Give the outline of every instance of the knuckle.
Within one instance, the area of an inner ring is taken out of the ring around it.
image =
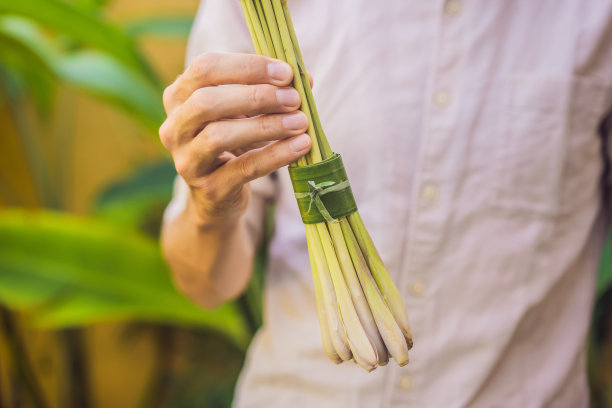
[[[217,182],[215,177],[211,176],[204,178],[201,182],[199,187],[206,200],[210,202],[218,202],[220,195],[219,186]]]
[[[239,169],[240,175],[243,179],[248,180],[254,180],[257,176],[257,169],[256,164],[252,157],[253,156],[244,155],[240,162]]]
[[[222,133],[220,127],[217,122],[213,122],[206,126],[203,132],[203,134],[205,141],[205,149],[208,154],[215,155],[222,151],[222,144],[223,138]]]
[[[165,88],[162,96],[162,100],[166,113],[169,113],[171,104],[172,101],[176,92],[176,86],[174,82],[173,84],[172,84]]]
[[[254,108],[258,108],[264,106],[269,93],[268,86],[264,85],[256,85],[251,87],[248,96],[248,100],[250,105]]]
[[[172,125],[170,119],[166,119],[162,124],[159,129],[159,134],[160,140],[163,146],[169,151],[172,149],[172,145],[173,135]]]
[[[195,72],[197,76],[206,77],[210,76],[214,70],[218,60],[219,56],[217,53],[205,53],[201,54],[195,58],[191,66]]]
[[[179,153],[181,154],[177,154],[173,157],[175,168],[178,174],[185,179],[191,179],[191,174],[192,164],[188,154],[183,153]]]
[[[204,112],[214,110],[216,105],[216,99],[211,90],[211,88],[205,88],[200,88],[194,91],[192,95],[196,106],[196,110]]]
[[[273,132],[273,126],[271,122],[271,118],[268,116],[261,116],[257,118],[257,125],[259,133],[263,135],[267,135]]]

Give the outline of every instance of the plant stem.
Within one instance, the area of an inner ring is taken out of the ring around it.
[[[283,13],[288,27],[290,36],[297,56],[298,64],[302,67],[301,71],[302,81],[305,85],[305,91],[309,106],[311,110],[311,114],[316,132],[323,159],[327,159],[333,155],[333,153],[323,130],[309,80],[305,71],[305,66],[291,17],[286,0],[282,0]]]
[[[351,296],[352,301],[360,321],[366,333],[376,349],[378,361],[385,365],[388,361],[387,350],[382,339],[377,326],[368,302],[361,284],[356,272],[358,265],[354,265],[351,255],[355,250],[359,250],[357,243],[347,240],[344,233],[345,225],[348,226],[348,222],[344,216],[336,222],[327,223],[340,267]]]
[[[257,52],[266,56],[271,56],[270,51],[266,42],[265,36],[259,20],[257,16],[257,12],[255,8],[252,0],[242,0],[245,4],[245,6],[248,12],[249,19],[252,23],[252,25],[255,36],[259,45],[260,51],[261,52]]]
[[[246,3],[247,0],[241,0],[241,5],[245,16],[245,20],[251,36],[254,46],[255,50],[257,54],[263,55],[263,51],[260,44],[255,31],[254,21],[250,13]]]
[[[48,406],[44,398],[44,395],[35,375],[34,371],[30,364],[23,340],[19,333],[19,329],[10,311],[0,306],[1,321],[7,339],[7,343],[12,361],[12,364],[17,373],[18,378],[22,383],[23,387],[27,390],[29,396],[34,407],[39,408],[47,408]]]
[[[79,328],[72,328],[63,330],[64,345],[69,372],[70,384],[70,401],[69,406],[76,408],[86,408],[91,406],[89,395],[89,381],[86,351],[83,336],[83,329]]]
[[[323,244],[319,236],[318,227],[321,225],[326,228],[324,224],[305,224],[306,234],[309,251],[312,251],[312,258],[317,263],[317,267],[315,271],[320,282],[324,301],[330,336],[336,352],[342,360],[348,360],[352,358],[349,342],[341,318],[334,286],[324,253]]]
[[[309,250],[309,256],[313,278],[314,289],[317,309],[319,319],[321,336],[324,349],[329,358],[337,364],[343,361],[336,350],[333,343],[330,330],[330,323],[329,312],[325,305],[325,297],[323,291],[323,284],[321,278],[321,272],[319,266],[320,260],[315,257],[313,250]],[[306,228],[307,241],[313,239],[312,234],[308,228]]]
[[[319,148],[318,137],[314,127],[309,104],[306,97],[305,86],[302,80],[302,71],[298,64],[295,48],[291,38],[280,0],[272,0],[274,12],[288,63],[290,64],[294,72],[294,84],[302,100],[302,111],[307,115],[309,122],[309,126],[308,131],[312,141],[312,147],[308,155],[310,163],[316,163],[322,161],[321,153]],[[263,0],[269,3],[270,0]]]
[[[255,3],[258,18],[261,24],[264,35],[270,54],[269,56],[274,58],[278,58],[278,53],[276,49],[272,45],[272,41],[269,28],[265,18],[261,2],[261,0],[253,0]]]
[[[349,223],[368,265],[370,271],[384,299],[406,339],[409,348],[412,347],[412,337],[407,312],[400,294],[397,288],[389,275],[379,254],[367,230],[359,213],[355,212],[348,216]]]
[[[353,303],[337,257],[335,252],[333,243],[326,223],[319,223],[314,225],[316,225],[320,241],[323,247],[324,254],[336,294],[339,313],[345,328],[351,349],[356,362],[369,372],[377,366],[378,360],[376,349],[361,323],[358,316]]]
[[[155,341],[155,355],[156,355],[154,372],[145,390],[144,396],[139,406],[143,408],[149,408],[154,407],[161,408],[165,406],[170,392],[170,384],[172,377],[172,361],[175,351],[175,339],[176,329],[166,326],[152,326],[153,333]]]

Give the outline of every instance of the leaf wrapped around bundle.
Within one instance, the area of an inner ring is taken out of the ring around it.
[[[293,85],[301,96],[301,109],[309,120],[308,132],[312,141],[312,149],[307,155],[291,165],[289,171],[299,209],[305,226],[323,345],[328,356],[337,363],[351,359],[368,371],[387,363],[390,355],[401,367],[409,362],[408,351],[413,345],[406,310],[398,290],[389,275],[359,214],[340,155],[332,151],[322,128],[288,9],[286,0],[241,0],[245,17],[257,53],[288,62],[294,71]]]

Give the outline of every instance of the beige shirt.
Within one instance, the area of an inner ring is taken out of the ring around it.
[[[265,323],[253,341],[236,391],[235,408],[518,407],[588,407],[588,393],[585,371],[585,342],[594,295],[594,286],[605,229],[600,182],[604,167],[599,125],[612,106],[612,0],[526,0],[428,0],[288,0],[306,64],[315,79],[315,96],[332,149],[342,154],[361,213],[405,301],[411,321],[415,341],[410,364],[399,369],[393,362],[368,374],[350,362],[335,366],[324,354],[321,343],[304,232],[286,170],[280,170],[275,184],[268,178],[255,183],[249,218],[255,231],[261,223],[261,207],[264,200],[276,200],[276,230],[271,245],[265,296]],[[188,60],[205,51],[253,51],[237,0],[204,0],[190,39]],[[179,212],[186,195],[181,187],[168,213]]]

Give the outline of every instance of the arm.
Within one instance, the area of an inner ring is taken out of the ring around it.
[[[249,280],[256,243],[256,234],[249,233],[244,215],[250,198],[249,182],[272,172],[298,159],[310,150],[310,138],[304,134],[307,127],[306,115],[296,112],[300,104],[298,92],[288,87],[293,76],[289,65],[260,56],[244,54],[205,54],[197,59],[164,93],[164,104],[168,117],[160,129],[160,137],[164,145],[172,155],[177,171],[189,186],[189,197],[182,213],[165,223],[162,232],[162,248],[179,289],[204,307],[213,307],[240,294]]]

